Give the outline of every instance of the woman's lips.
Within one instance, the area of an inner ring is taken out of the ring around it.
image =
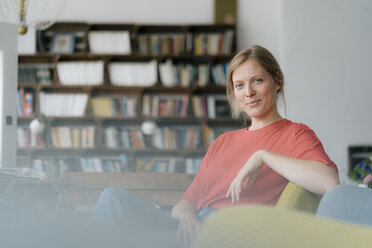
[[[257,100],[254,100],[247,103],[245,104],[249,106],[253,106],[257,104],[260,100],[261,99]]]

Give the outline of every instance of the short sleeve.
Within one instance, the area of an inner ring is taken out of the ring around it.
[[[332,167],[338,172],[336,164],[329,158],[324,149],[320,141],[316,135],[315,132],[305,125],[301,124],[294,134],[294,141],[292,147],[292,154],[295,158],[307,160],[314,160],[319,161]]]

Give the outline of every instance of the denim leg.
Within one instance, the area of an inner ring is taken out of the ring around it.
[[[210,217],[215,213],[218,211],[214,209],[208,206],[209,207],[205,207],[200,210],[197,214],[197,218],[201,221],[205,221],[206,220]]]
[[[153,230],[177,230],[178,225],[178,221],[174,219],[168,214],[130,192],[126,190],[111,187],[104,190],[101,194],[94,210],[91,216],[92,221],[101,225],[115,227],[120,227],[129,230],[140,230],[144,231]]]

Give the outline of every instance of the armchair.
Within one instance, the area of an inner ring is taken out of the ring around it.
[[[310,213],[316,213],[319,203],[322,197],[321,195],[318,195],[306,190],[303,188],[291,182],[289,182],[282,193],[276,205],[277,208],[288,209],[293,209]]]
[[[303,248],[324,247],[336,247],[340,248],[359,247],[357,248],[371,247],[372,241],[372,216],[371,212],[372,200],[372,191],[369,189],[365,189],[349,185],[338,185],[327,192],[320,202],[318,211],[316,216],[312,214],[287,208],[262,206],[247,206],[235,207],[219,211],[204,224],[197,242],[197,247],[203,248],[234,247],[257,247],[264,248],[269,247],[284,248],[299,247]],[[363,218],[358,216],[363,215]]]

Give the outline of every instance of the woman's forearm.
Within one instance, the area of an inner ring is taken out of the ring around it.
[[[261,150],[256,153],[262,161],[278,173],[290,181],[314,193],[322,195],[332,187],[339,184],[339,180],[337,172],[332,167],[325,164],[319,161],[297,159],[282,155],[277,154],[266,150]]]
[[[196,209],[195,205],[190,202],[186,200],[182,200],[174,206],[171,213],[172,217],[177,219],[188,218],[196,218]]]

